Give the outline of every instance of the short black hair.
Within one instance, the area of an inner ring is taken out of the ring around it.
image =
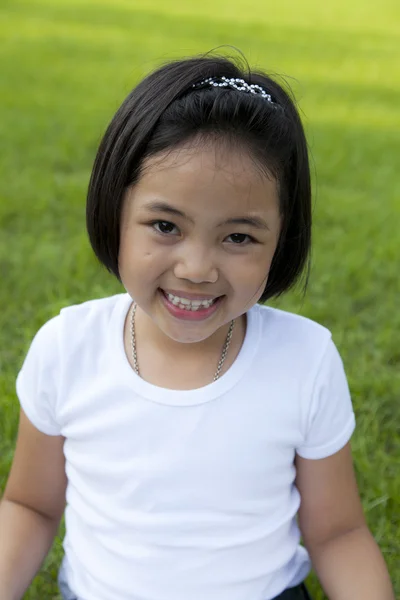
[[[88,188],[86,220],[90,242],[99,261],[120,280],[118,262],[122,205],[127,188],[138,180],[144,159],[199,137],[228,138],[247,148],[258,164],[274,175],[278,183],[282,228],[277,248],[272,262],[267,284],[259,301],[263,302],[288,290],[298,281],[306,269],[305,289],[308,277],[312,218],[310,172],[306,137],[292,95],[267,74],[242,67],[236,61],[223,57],[208,55],[169,62],[151,73],[132,90],[113,118],[100,144],[95,160]],[[273,104],[258,95],[223,87],[204,86],[200,89],[192,87],[208,77],[240,78],[251,84],[258,84],[271,96]]]

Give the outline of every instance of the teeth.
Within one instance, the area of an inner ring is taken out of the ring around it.
[[[205,300],[204,301],[200,300],[190,300],[186,298],[177,297],[172,294],[165,292],[170,302],[182,309],[193,311],[197,311],[201,307],[209,308],[215,301],[215,299]]]

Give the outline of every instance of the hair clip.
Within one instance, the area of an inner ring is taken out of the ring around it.
[[[260,96],[271,104],[274,105],[278,105],[273,100],[270,94],[265,91],[260,85],[254,84],[249,84],[242,79],[238,78],[228,78],[223,76],[221,77],[210,77],[198,83],[192,85],[193,88],[199,89],[207,86],[212,87],[224,87]]]

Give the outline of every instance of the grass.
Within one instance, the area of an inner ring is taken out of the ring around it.
[[[398,134],[400,123],[400,85],[398,81],[400,4],[383,0],[378,5],[360,0],[327,3],[311,0],[272,3],[261,0],[204,0],[200,3],[122,0],[24,0],[3,0],[0,8],[1,134],[3,149],[0,165],[0,270],[2,282],[0,289],[0,491],[4,488],[13,453],[19,407],[14,390],[16,376],[32,336],[41,324],[65,305],[120,291],[119,285],[97,266],[89,248],[84,227],[85,191],[95,150],[106,124],[128,91],[141,76],[165,59],[205,51],[225,43],[240,47],[251,64],[261,66],[272,72],[289,75],[304,116],[314,162],[315,228],[312,278],[306,301],[293,294],[280,301],[279,306],[307,315],[330,328],[344,360],[352,392],[358,425],[353,441],[355,467],[369,525],[385,556],[397,594],[400,598],[400,473],[399,469],[400,439],[398,401],[400,394],[398,239],[400,185],[398,175]],[[59,538],[40,575],[35,580],[25,598],[58,599],[55,580],[62,547]],[[308,582],[316,600],[324,597],[313,574]]]

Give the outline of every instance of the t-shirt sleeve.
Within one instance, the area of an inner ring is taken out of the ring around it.
[[[352,405],[348,384],[341,358],[335,345],[330,339],[315,379],[308,411],[306,411],[305,435],[303,444],[295,450],[302,457],[308,459],[319,459],[327,457],[337,452],[347,444],[355,430],[355,417]]]
[[[48,435],[60,435],[60,428],[55,417],[57,397],[58,370],[59,366],[57,336],[59,317],[54,317],[41,328],[34,337],[16,381],[16,389],[21,407],[33,425],[40,431]]]

